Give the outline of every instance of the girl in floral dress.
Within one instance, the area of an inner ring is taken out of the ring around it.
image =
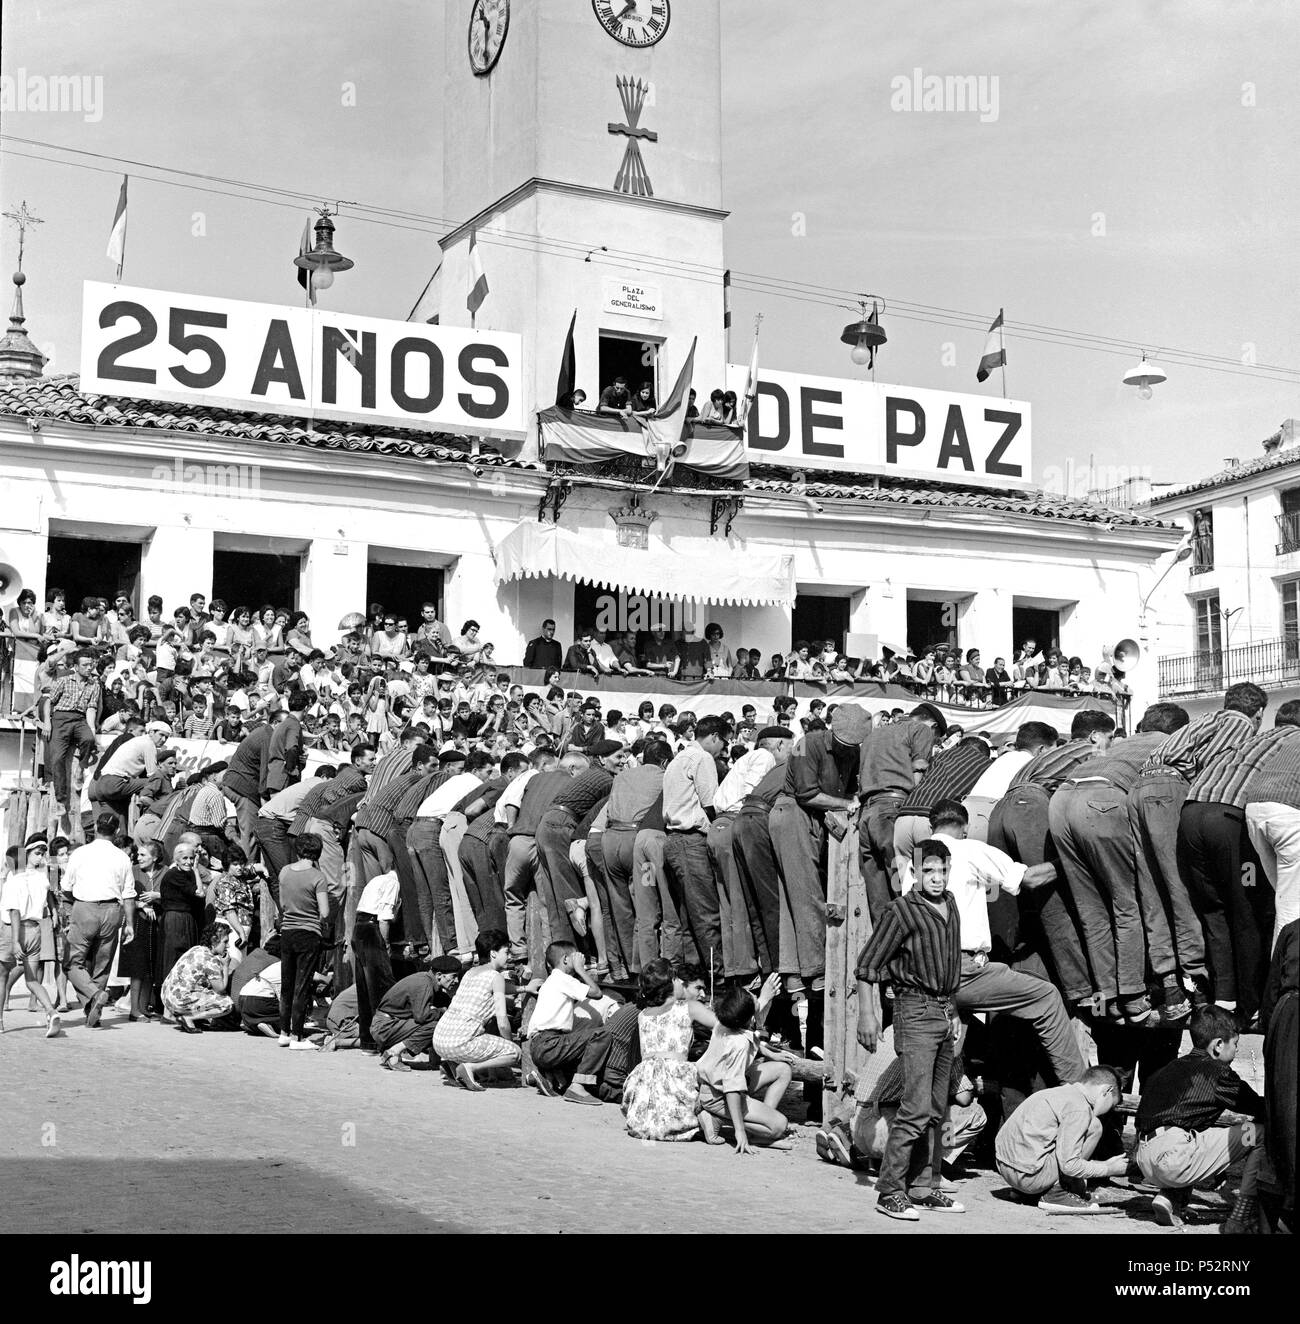
[[[464,975],[449,1007],[437,1024],[432,1043],[433,1050],[441,1060],[445,1074],[454,1075],[455,1082],[469,1090],[479,1092],[486,1088],[476,1079],[476,1070],[508,1069],[520,1061],[521,1052],[511,1035],[506,1003],[505,971],[509,963],[509,938],[504,932],[487,928],[474,939],[478,963]],[[489,1033],[484,1026],[490,1017],[495,1021],[497,1034]]]
[[[624,1086],[623,1109],[629,1134],[638,1139],[677,1141],[693,1139],[700,1129],[697,1120],[698,1084],[696,1065],[687,1060],[694,1023],[711,1029],[717,1022],[711,1010],[699,1002],[677,1000],[670,962],[661,958],[649,962],[641,972],[638,1002],[642,1009],[638,1017],[642,1059],[628,1076]]]

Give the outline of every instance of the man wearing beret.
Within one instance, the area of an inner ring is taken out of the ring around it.
[[[459,982],[463,968],[457,958],[444,954],[433,958],[427,970],[417,972],[393,984],[383,996],[371,1020],[371,1031],[375,1044],[382,1051],[381,1064],[387,1070],[410,1071],[410,1058],[430,1053],[437,1023],[446,1009]]]

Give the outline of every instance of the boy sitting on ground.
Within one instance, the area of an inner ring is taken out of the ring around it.
[[[1111,1066],[1090,1067],[1078,1082],[1035,1092],[1012,1113],[998,1133],[995,1148],[997,1170],[1017,1194],[1030,1200],[1038,1196],[1038,1207],[1047,1214],[1094,1215],[1111,1211],[1090,1198],[1087,1181],[1125,1175],[1129,1163],[1123,1153],[1104,1162],[1091,1159],[1103,1134],[1100,1119],[1123,1098],[1120,1075]]]
[[[588,1021],[576,1026],[574,1012],[579,1001],[599,1002],[605,995],[587,969],[584,957],[571,941],[551,942],[546,951],[547,976],[538,993],[529,1025],[528,1046],[532,1068],[523,1082],[535,1085],[541,1093],[552,1097],[561,1092],[563,1075],[571,1073],[571,1079],[562,1092],[566,1101],[599,1106],[602,1101],[594,1092],[612,1044],[606,1025]]]
[[[1235,1014],[1214,1004],[1196,1010],[1189,1025],[1193,1051],[1155,1072],[1143,1090],[1136,1121],[1139,1140],[1135,1158],[1145,1178],[1162,1189],[1152,1202],[1155,1221],[1163,1226],[1180,1228],[1193,1185],[1215,1181],[1244,1156],[1246,1161],[1235,1205],[1221,1232],[1255,1231],[1258,1177],[1262,1154],[1264,1100],[1230,1068],[1238,1050],[1239,1030]],[[1228,1109],[1256,1120],[1223,1127],[1215,1125]]]

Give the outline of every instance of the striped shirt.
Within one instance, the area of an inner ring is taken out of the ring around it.
[[[291,836],[305,832],[308,820],[314,817],[321,817],[325,809],[345,796],[362,791],[366,785],[367,777],[354,765],[349,765],[340,769],[335,777],[315,785],[301,803],[290,830]]]
[[[1300,785],[1300,727],[1276,727],[1255,736],[1235,751],[1228,751],[1206,767],[1190,788],[1187,801],[1231,805],[1244,810],[1250,802],[1277,801],[1283,803],[1295,803]]]
[[[961,944],[959,911],[954,898],[945,891],[946,914],[942,913],[916,889],[890,903],[857,960],[856,977],[859,982],[880,983],[887,980],[897,989],[908,989],[940,997],[953,997],[961,980]]]
[[[1196,1132],[1208,1130],[1226,1109],[1258,1118],[1264,1117],[1264,1101],[1229,1065],[1212,1058],[1203,1049],[1193,1049],[1189,1054],[1168,1064],[1153,1074],[1144,1084],[1136,1118],[1136,1126],[1140,1137],[1162,1126],[1173,1126]]]
[[[991,761],[990,749],[982,739],[972,737],[964,739],[953,749],[935,756],[928,771],[900,806],[899,815],[926,814],[942,799],[962,800],[971,790]]]
[[[1141,770],[1141,775],[1176,774],[1190,783],[1214,760],[1219,756],[1238,749],[1256,733],[1255,721],[1244,713],[1230,710],[1220,710],[1202,716],[1168,737],[1160,748],[1148,758]]]
[[[1078,765],[1095,755],[1097,746],[1089,739],[1071,740],[1064,745],[1044,750],[1034,757],[1011,781],[1010,790],[1026,785],[1037,785],[1050,792],[1054,791],[1073,774]]]
[[[75,672],[55,681],[50,692],[52,711],[84,713],[91,709],[98,709],[102,700],[102,687],[97,679],[84,680]]]
[[[216,719],[210,714],[205,716],[197,713],[192,713],[185,720],[183,731],[184,738],[191,739],[210,739]]]
[[[425,781],[429,775],[426,771],[409,771],[391,781],[376,794],[372,783],[369,795],[355,817],[354,826],[359,829],[364,828],[382,837],[393,831],[396,825],[395,810],[412,786]]]
[[[1153,732],[1135,735],[1114,743],[1106,754],[1086,760],[1075,769],[1071,780],[1077,783],[1090,779],[1104,779],[1113,787],[1127,794],[1136,782],[1139,770],[1153,753],[1162,747],[1167,738],[1164,733]]]
[[[367,802],[375,797],[390,781],[405,774],[410,770],[415,747],[411,745],[401,745],[378,760],[370,778],[367,798]]]
[[[395,824],[409,824],[415,819],[423,803],[432,793],[458,775],[464,764],[458,764],[451,768],[436,768],[410,784],[403,795],[395,804],[392,812]]]

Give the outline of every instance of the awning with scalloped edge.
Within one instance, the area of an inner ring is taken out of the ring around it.
[[[516,579],[555,577],[640,595],[706,603],[793,607],[795,596],[793,556],[780,554],[754,555],[711,541],[705,554],[690,557],[653,538],[645,550],[620,546],[612,528],[606,536],[571,532],[552,525],[524,520],[494,546],[495,580],[500,585]]]

